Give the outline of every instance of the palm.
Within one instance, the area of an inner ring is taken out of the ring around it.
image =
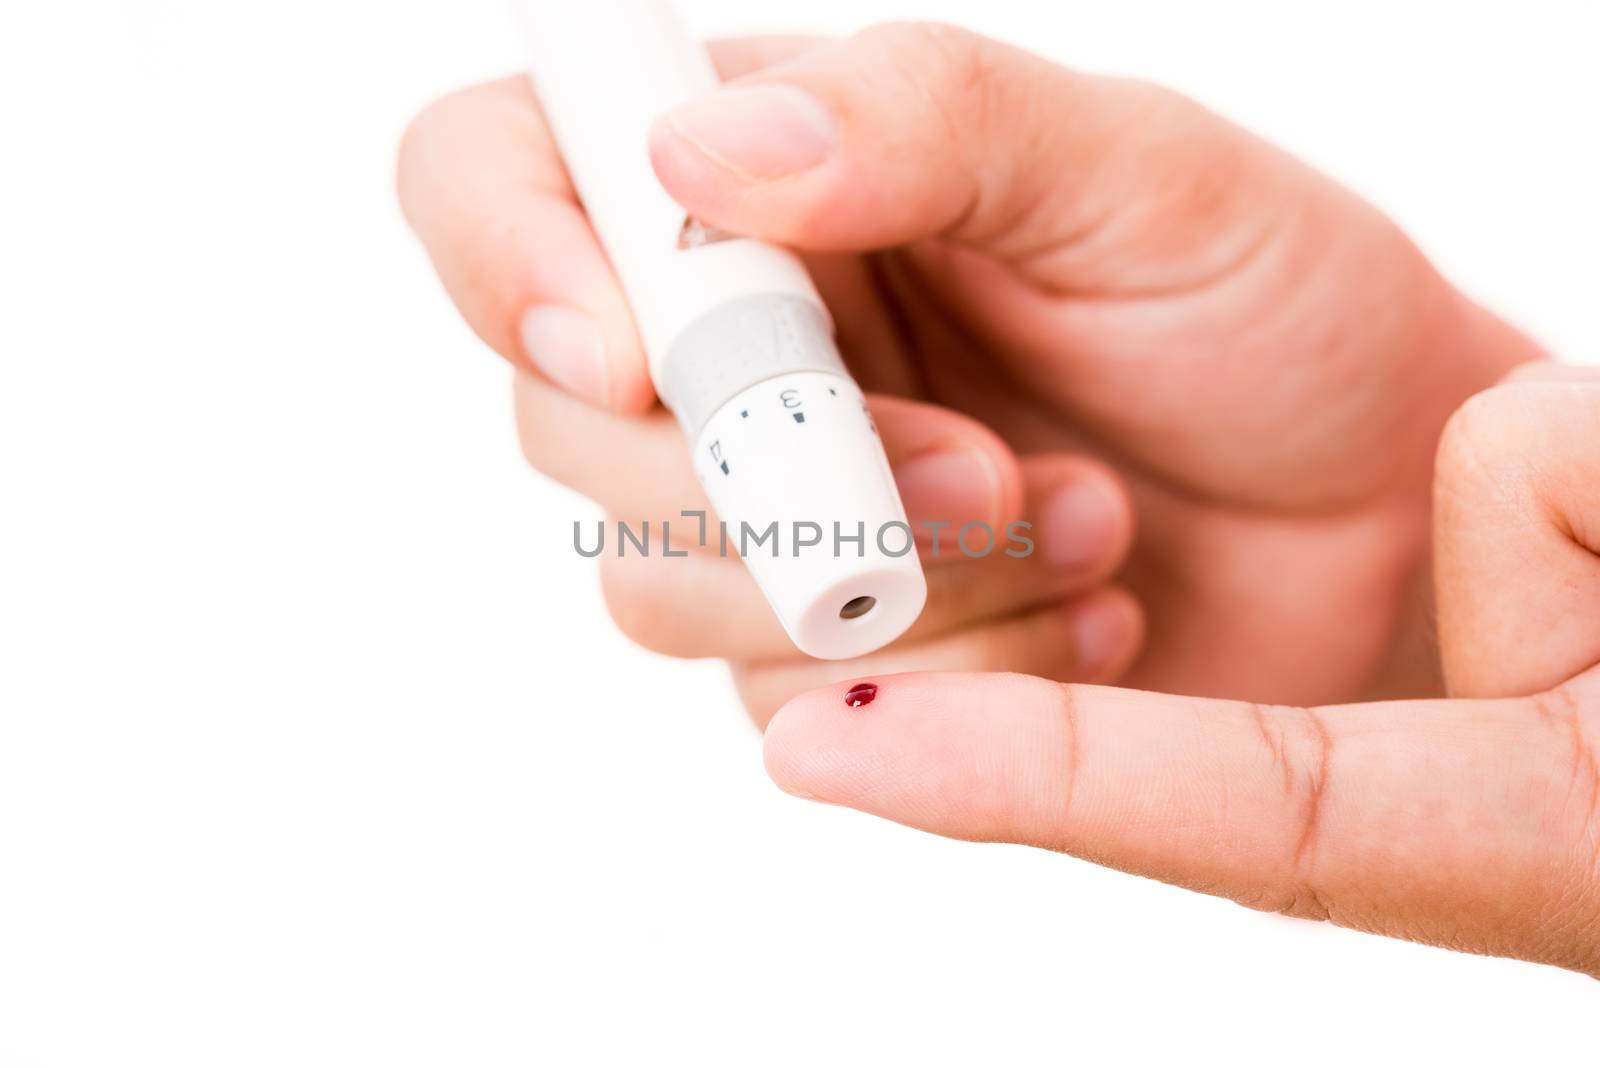
[[[1128,482],[1139,512],[1140,534],[1123,579],[1141,598],[1150,621],[1149,645],[1127,681],[1142,688],[1307,703],[1421,688],[1433,680],[1428,664],[1402,664],[1404,640],[1423,602],[1432,442],[1452,405],[1479,384],[1470,366],[1441,372],[1414,344],[1419,323],[1401,314],[1346,335],[1327,324],[1357,314],[1362,294],[1416,284],[1401,273],[1431,271],[1374,213],[1375,238],[1394,241],[1390,278],[1338,277],[1338,261],[1298,285],[1330,293],[1321,304],[1276,286],[1272,261],[1293,248],[1257,247],[1203,287],[1129,298],[1111,292],[1074,296],[1043,292],[1037,280],[950,246],[926,245],[862,259],[826,259],[813,264],[831,306],[840,312],[840,336],[864,387],[940,403],[981,419],[1021,453],[1089,452],[1113,464]]]

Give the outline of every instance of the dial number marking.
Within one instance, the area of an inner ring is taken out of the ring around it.
[[[799,410],[802,404],[798,389],[788,389],[781,392],[779,396],[781,402],[785,408],[790,410],[795,423],[805,423],[805,413]]]

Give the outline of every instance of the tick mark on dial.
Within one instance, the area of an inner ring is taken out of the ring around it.
[[[796,423],[805,423],[805,417],[804,413],[797,412],[793,414],[793,418]]]
[[[740,414],[741,418],[748,418],[749,414],[748,410],[741,410]]]

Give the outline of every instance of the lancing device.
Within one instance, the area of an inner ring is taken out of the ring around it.
[[[863,655],[899,637],[917,618],[926,600],[926,583],[891,471],[861,390],[850,378],[834,343],[832,322],[801,262],[783,248],[703,228],[664,192],[648,160],[647,129],[661,113],[719,84],[708,54],[682,27],[667,0],[516,0],[530,43],[534,88],[580,199],[630,302],[657,393],[681,424],[692,449],[694,469],[722,526],[707,523],[709,545],[739,552],[795,646],[812,657],[839,659]]]

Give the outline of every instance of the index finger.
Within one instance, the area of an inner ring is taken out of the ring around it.
[[[767,770],[789,792],[858,809],[951,837],[1037,845],[1271,910],[1470,951],[1517,956],[1600,974],[1600,871],[1596,867],[1600,786],[1590,742],[1600,711],[1600,676],[1592,672],[1549,694],[1527,699],[1414,701],[1303,709],[1057,683],[1022,675],[924,674],[881,677],[871,704],[852,708],[846,683],[800,696],[778,711],[765,736]]]

